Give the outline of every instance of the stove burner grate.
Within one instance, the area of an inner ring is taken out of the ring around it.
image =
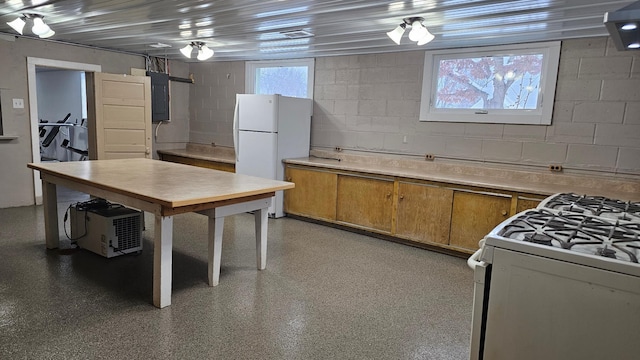
[[[545,208],[557,211],[562,211],[576,213],[625,221],[636,221],[640,219],[640,202],[627,202],[599,196],[594,196],[580,195],[572,193],[563,193],[553,196],[539,205]]]
[[[534,209],[520,214],[498,231],[497,235],[512,239],[541,245],[561,248],[574,251],[637,263],[640,256],[640,224],[632,223],[609,222],[601,218],[581,214],[560,212],[555,213],[545,209]]]

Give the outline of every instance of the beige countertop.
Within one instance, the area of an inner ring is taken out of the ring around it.
[[[233,148],[206,145],[192,144],[188,144],[186,148],[176,149],[157,150],[157,154],[164,154],[184,157],[208,161],[213,161],[222,163],[235,164],[235,154]]]
[[[543,170],[527,170],[504,168],[492,166],[476,166],[451,163],[443,163],[395,158],[387,158],[383,156],[361,155],[350,155],[326,151],[312,151],[312,156],[307,158],[287,159],[285,163],[311,166],[335,170],[351,171],[375,175],[381,175],[446,183],[457,185],[470,186],[507,191],[537,194],[546,196],[562,192],[569,192],[613,198],[628,201],[640,201],[640,180],[576,174],[555,173]]]

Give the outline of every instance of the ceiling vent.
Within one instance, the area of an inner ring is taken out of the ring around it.
[[[636,50],[640,49],[640,0],[634,3],[613,12],[607,12],[604,16],[604,23],[617,49],[621,51],[628,50]]]
[[[158,42],[159,43],[153,44],[148,45],[153,48],[167,48],[171,47],[171,45]]]
[[[292,39],[296,39],[312,37],[315,35],[310,32],[302,29],[298,29],[300,30],[285,31],[281,32],[280,33],[288,38]]]

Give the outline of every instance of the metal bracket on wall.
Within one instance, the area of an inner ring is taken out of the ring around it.
[[[185,78],[179,77],[169,76],[169,80],[171,81],[175,81],[180,82],[194,84],[195,82],[194,76],[193,74],[189,74],[189,78]]]

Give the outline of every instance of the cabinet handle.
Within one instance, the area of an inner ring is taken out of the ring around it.
[[[291,182],[292,180],[292,178],[291,177],[287,177],[286,181]]]
[[[401,200],[405,199],[404,198],[404,195],[400,195],[399,198]]]
[[[391,192],[388,192],[386,195],[387,198],[390,198],[391,196]]]
[[[509,213],[505,210],[502,210],[502,215],[505,216]]]

